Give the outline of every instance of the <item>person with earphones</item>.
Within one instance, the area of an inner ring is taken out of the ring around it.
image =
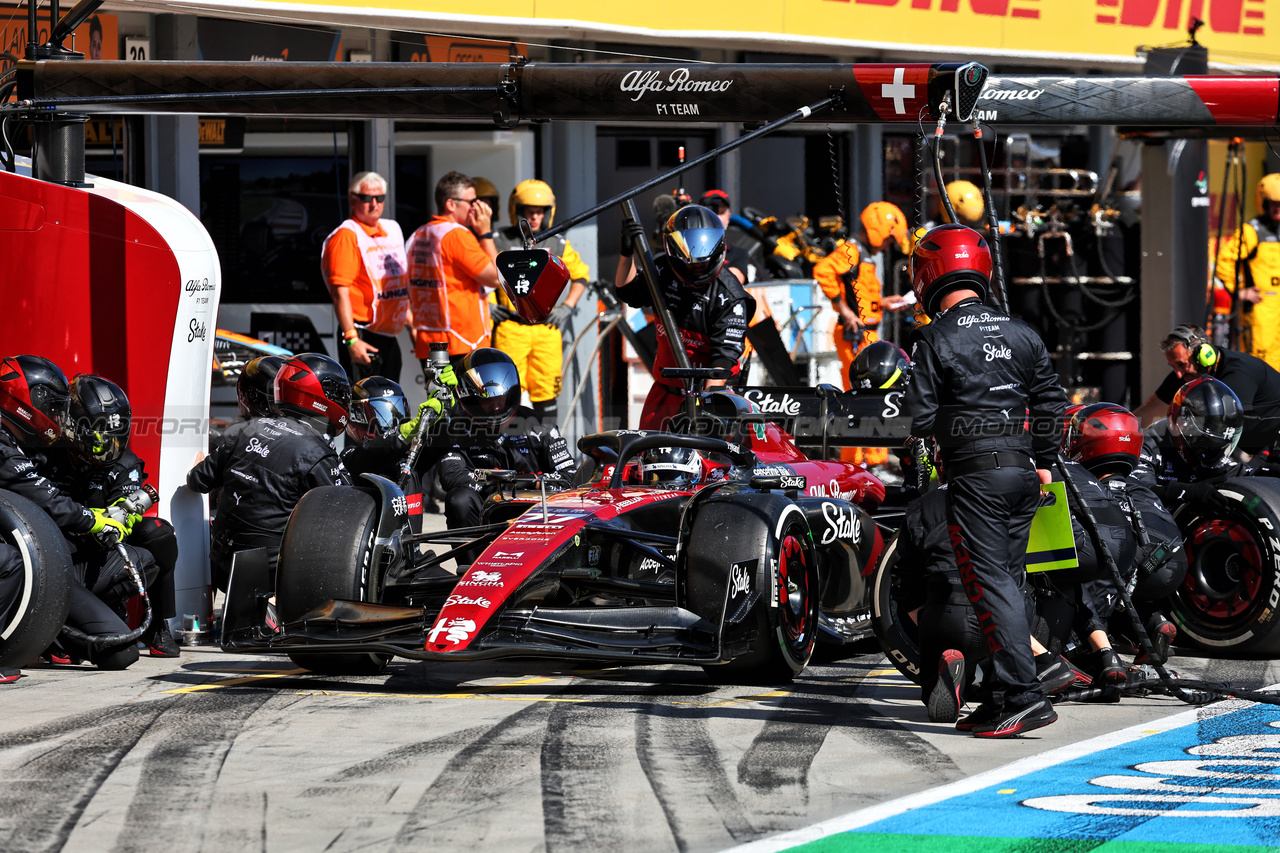
[[[1244,414],[1243,434],[1238,449],[1252,455],[1273,447],[1280,436],[1280,372],[1260,358],[1249,354],[1212,345],[1203,331],[1194,325],[1180,324],[1159,345],[1172,372],[1137,411],[1145,426],[1165,415],[1179,388],[1197,378],[1204,376],[1215,378],[1231,389],[1239,400]]]

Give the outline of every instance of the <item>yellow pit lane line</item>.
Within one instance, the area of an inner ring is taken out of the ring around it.
[[[338,696],[350,698],[400,698],[457,699],[481,698],[514,701],[542,701],[575,702],[585,701],[586,698],[504,696],[488,695],[495,691],[550,683],[562,679],[535,676],[498,684],[445,693],[411,693],[383,692],[379,693],[334,691],[296,691],[293,695],[320,696]],[[215,690],[227,687],[241,686],[258,681],[310,673],[307,669],[298,668],[287,670],[271,670],[237,669],[196,671],[202,674],[215,674],[223,672],[255,672],[259,674],[244,677],[227,679],[163,691],[167,694],[187,694]]]

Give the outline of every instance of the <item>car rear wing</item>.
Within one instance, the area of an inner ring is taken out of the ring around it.
[[[902,410],[903,390],[843,392],[830,384],[816,387],[798,386],[749,386],[741,389],[742,396],[752,403],[761,419],[774,423],[793,436],[797,445],[807,450],[820,449],[824,452],[830,447],[864,446],[903,447],[910,432],[911,419]]]

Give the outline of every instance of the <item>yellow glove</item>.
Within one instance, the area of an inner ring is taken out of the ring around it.
[[[401,437],[407,441],[411,441],[418,429],[421,418],[428,417],[428,426],[438,420],[443,411],[443,404],[437,398],[432,398],[420,405],[417,416],[401,424],[399,430]]]
[[[108,548],[113,546],[125,539],[128,535],[129,531],[124,523],[108,514],[106,510],[100,509],[90,509],[94,517],[94,525],[89,532],[101,546]]]

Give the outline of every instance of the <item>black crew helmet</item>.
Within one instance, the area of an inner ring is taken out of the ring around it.
[[[61,436],[63,423],[69,402],[69,386],[63,371],[49,360],[42,357],[30,355],[18,355],[5,358],[0,364],[0,421],[21,444],[28,447],[42,447],[52,445]]]
[[[72,453],[84,461],[94,465],[105,466],[113,464],[121,458],[128,445],[132,419],[130,402],[120,387],[103,377],[91,374],[79,374],[70,382],[70,402],[63,423],[63,435],[70,445]]]
[[[275,417],[278,413],[274,398],[274,378],[285,360],[278,356],[269,355],[256,358],[246,364],[237,380],[236,391],[240,414],[246,418],[263,417]]]
[[[1211,377],[1200,377],[1183,385],[1175,395],[1168,412],[1168,429],[1178,453],[1186,463],[1198,469],[1209,471],[1217,470],[1228,464],[1242,436],[1244,419],[1243,406],[1233,391],[1224,383]]]
[[[726,261],[727,247],[724,227],[718,215],[706,207],[690,205],[679,209],[668,218],[662,229],[663,246],[672,272],[685,285],[702,290],[714,281]]]
[[[907,353],[895,344],[884,340],[874,342],[862,348],[858,353],[850,367],[849,374],[850,387],[856,391],[871,390],[883,390],[903,387],[909,382],[912,366],[911,361]]]
[[[409,416],[409,406],[406,395],[399,384],[383,376],[369,376],[352,386],[351,405],[346,433],[350,439],[360,442],[373,438],[386,438],[394,435]]]
[[[520,403],[522,391],[518,371],[512,359],[500,350],[486,347],[475,350],[465,358],[456,394],[458,408],[478,427],[493,432],[499,431],[509,423]]]

